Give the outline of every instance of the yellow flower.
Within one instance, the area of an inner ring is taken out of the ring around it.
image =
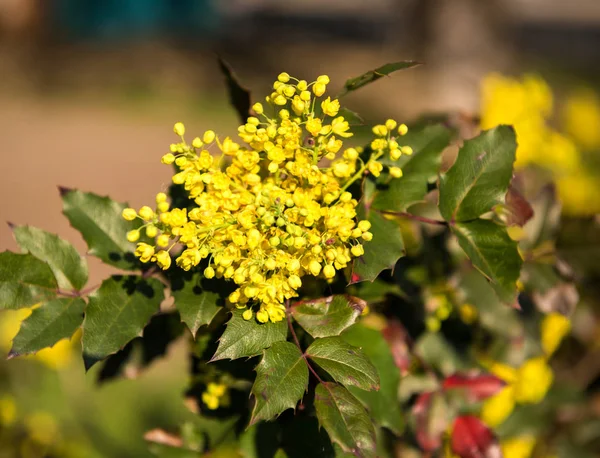
[[[600,115],[600,98],[596,92],[590,89],[584,88],[580,88],[573,92],[567,99],[562,115],[566,132],[585,150],[590,151],[595,150],[600,148]]]
[[[354,135],[349,131],[350,128],[348,123],[345,119],[341,116],[334,119],[331,124],[332,132],[337,135],[341,137],[348,138]]]
[[[513,411],[515,406],[514,387],[510,385],[508,385],[491,397],[485,400],[480,414],[482,421],[491,427],[495,427],[503,423]]]
[[[164,270],[168,269],[171,265],[171,258],[168,252],[166,251],[160,251],[156,253],[156,260],[157,264],[160,268]]]
[[[529,458],[535,446],[536,441],[535,437],[528,435],[521,435],[523,436],[512,437],[501,442],[502,453],[504,458]]]
[[[177,122],[174,126],[173,131],[174,129],[175,134],[179,136],[183,136],[185,133],[185,127],[183,123],[179,122]]]
[[[538,357],[526,361],[518,370],[517,380],[515,384],[515,400],[519,403],[539,403],[545,396],[553,381],[553,372],[543,357]]]
[[[122,212],[122,216],[125,220],[129,221],[133,221],[137,216],[137,212],[132,208],[125,208]]]
[[[326,97],[328,98],[321,102],[321,107],[323,111],[327,116],[334,117],[338,114],[340,108],[340,104],[338,100],[336,99],[332,101],[330,97]]]
[[[571,326],[570,320],[563,315],[555,312],[553,312],[546,315],[542,321],[541,326],[541,340],[542,348],[547,357],[554,353],[565,336],[570,332]]]

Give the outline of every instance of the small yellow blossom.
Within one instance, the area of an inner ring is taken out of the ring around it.
[[[321,103],[321,107],[323,111],[327,116],[334,117],[338,114],[340,108],[340,104],[338,100],[336,99],[332,101],[330,97],[328,97]]]
[[[555,312],[553,312],[546,315],[542,321],[541,326],[541,340],[542,348],[546,356],[550,356],[554,353],[565,336],[570,332],[571,326],[570,320],[563,315]]]
[[[133,221],[137,216],[137,212],[132,208],[125,208],[122,212],[122,216],[125,220],[129,221]]]
[[[175,134],[179,136],[183,136],[185,133],[185,127],[183,123],[179,122],[177,122],[174,126],[174,128],[173,129]]]
[[[529,458],[531,455],[535,446],[536,440],[534,436],[528,435],[521,435],[523,436],[512,437],[501,442],[502,453],[504,458]]]

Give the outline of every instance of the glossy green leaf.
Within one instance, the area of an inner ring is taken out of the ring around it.
[[[307,349],[305,353],[308,357],[329,374],[333,379],[342,384],[348,386],[355,386],[364,390],[379,390],[379,377],[376,369],[371,362],[362,349],[349,344],[339,337],[326,337],[324,338],[316,339]]]
[[[257,375],[251,391],[255,398],[255,404],[250,422],[251,425],[261,420],[270,420],[290,408],[294,409],[303,396],[308,386],[308,366],[301,352],[294,344],[287,342],[277,342],[263,352],[263,357],[256,369]]]
[[[393,269],[396,263],[405,253],[403,240],[398,224],[394,221],[388,220],[380,213],[374,210],[370,211],[366,210],[364,204],[361,204],[358,209],[358,220],[368,219],[372,225],[370,231],[373,235],[372,240],[363,244],[364,248],[364,255],[354,260],[352,271],[351,283],[355,283],[361,281],[374,281],[382,271],[388,269]]]
[[[291,313],[294,318],[308,333],[314,337],[325,337],[338,335],[345,329],[352,325],[360,315],[366,306],[366,302],[348,295],[337,295],[308,301],[297,302],[291,306]]]
[[[268,322],[263,324],[258,322],[254,317],[249,320],[245,320],[242,316],[243,310],[233,310],[231,319],[227,322],[225,331],[219,340],[219,345],[211,361],[226,359],[233,359],[256,356],[276,342],[287,340],[288,325],[286,319],[276,323]]]
[[[514,130],[509,126],[502,125],[483,132],[478,136],[465,142],[458,154],[456,161],[449,171],[440,177],[439,202],[439,208],[442,215],[447,221],[466,221],[475,219],[492,210],[494,206],[504,203],[506,195],[512,176],[516,150],[516,142]]]
[[[451,138],[451,130],[441,125],[430,125],[414,132],[410,130],[406,135],[397,139],[400,144],[411,146],[414,153],[410,156],[403,155],[397,162],[389,160],[385,163],[400,166],[403,171],[403,177],[391,179],[388,185],[377,190],[372,203],[373,209],[401,212],[406,210],[410,206],[423,200],[428,191],[428,183],[437,176],[441,162],[441,154],[448,145]]]
[[[141,335],[144,328],[154,313],[159,312],[159,307],[164,297],[164,285],[156,279],[131,276],[125,277],[114,276],[104,281],[98,290],[90,296],[83,324],[83,355],[86,369],[90,368],[95,363],[116,352],[133,339]]]
[[[18,254],[8,251],[0,253],[0,309],[16,309],[26,307],[51,299],[56,296],[57,282],[48,264],[30,254]]]
[[[32,254],[39,259],[48,263],[54,274],[60,288],[66,290],[81,290],[87,282],[88,278],[88,269],[86,261],[69,242],[62,239],[56,235],[31,226],[17,226],[13,228],[13,233],[17,242],[21,249]]]
[[[343,339],[350,344],[361,349],[375,367],[378,375],[380,386],[379,391],[367,391],[352,387],[348,388],[368,409],[371,416],[379,426],[383,426],[398,434],[402,432],[404,424],[403,417],[398,398],[398,389],[400,381],[400,372],[396,365],[389,346],[380,331],[366,327],[359,323],[345,331],[342,335]]]
[[[99,258],[106,263],[124,269],[131,269],[135,268],[134,244],[128,241],[126,237],[127,232],[140,226],[141,220],[127,221],[122,218],[121,214],[126,205],[114,201],[107,197],[102,197],[92,193],[87,193],[76,190],[70,190],[60,189],[63,201],[63,212],[69,220],[72,226],[81,233],[89,248],[89,253]]]
[[[221,58],[218,58],[219,67],[225,78],[230,102],[238,115],[241,124],[245,124],[250,114],[251,102],[251,98],[249,90],[243,87],[239,82],[230,65]]]
[[[350,92],[357,90],[377,80],[394,72],[414,67],[420,65],[420,62],[410,61],[399,62],[389,63],[367,72],[357,77],[351,78],[345,82],[343,90],[338,96],[339,97],[343,96]]]
[[[209,325],[212,320],[221,309],[224,302],[221,296],[216,292],[203,290],[200,284],[201,275],[198,272],[191,277],[190,281],[186,281],[181,289],[173,290],[172,293],[175,301],[175,305],[180,314],[182,320],[188,327],[194,336],[202,325]]]
[[[510,238],[505,227],[488,220],[476,220],[468,223],[458,223],[451,226],[451,230],[456,236],[460,245],[475,266],[489,281],[501,300],[511,304],[515,301],[517,292],[516,283],[519,277],[522,264],[522,259],[517,248],[517,243]]]
[[[31,315],[22,322],[19,332],[15,337],[9,354],[9,358],[37,352],[47,347],[51,347],[64,338],[69,340],[82,323],[85,303],[81,298],[58,298],[43,304],[33,310]]]
[[[344,452],[351,453],[358,457],[376,457],[375,431],[369,415],[362,405],[346,388],[334,383],[325,382],[319,384],[315,391],[315,399],[314,404],[320,425],[327,431],[331,440],[340,446]]]

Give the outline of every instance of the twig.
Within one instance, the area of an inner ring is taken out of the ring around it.
[[[382,210],[381,213],[388,214],[405,218],[429,224],[437,225],[448,226],[448,222],[444,221],[436,220],[429,218],[421,216],[411,214],[406,212],[402,212],[386,211]]]
[[[301,353],[302,358],[304,359],[310,371],[321,384],[323,381],[314,369],[313,369],[301,346],[298,338],[292,324],[290,313],[290,309],[289,300],[286,300],[286,316],[289,328],[292,335],[294,341],[297,347]]]

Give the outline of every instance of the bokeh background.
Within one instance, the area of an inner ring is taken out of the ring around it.
[[[554,159],[533,156],[528,162],[538,162],[556,176],[567,214],[592,215],[600,210],[600,85],[600,0],[300,0],[0,0],[0,220],[34,225],[59,234],[84,252],[85,243],[62,216],[58,186],[90,191],[139,206],[152,200],[158,187],[168,187],[170,171],[159,162],[174,138],[171,127],[175,121],[184,121],[189,131],[213,130],[233,135],[238,121],[230,106],[215,56],[223,56],[254,94],[264,94],[280,70],[309,79],[325,72],[337,87],[346,80],[391,60],[419,60],[426,65],[393,75],[347,97],[346,104],[369,119],[392,117],[408,121],[425,112],[446,112],[464,119],[478,119],[480,114],[498,120],[520,103],[518,86],[524,73],[544,78],[545,122],[564,139]],[[95,373],[84,375],[75,342],[61,342],[56,348],[26,360],[0,362],[0,457],[37,457],[48,443],[60,442],[60,456],[137,457],[149,456],[142,434],[151,428],[176,426],[189,414],[178,398],[185,385],[185,355],[175,344],[167,361],[159,361],[142,374],[126,374],[139,380],[121,380],[98,386]],[[0,313],[0,351],[6,355],[23,313]],[[0,225],[0,250],[17,248],[7,224]],[[91,284],[99,282],[110,270],[90,257]],[[482,105],[484,91],[499,91],[495,100],[504,100],[504,105]],[[520,78],[516,80],[498,80],[493,73]]]

